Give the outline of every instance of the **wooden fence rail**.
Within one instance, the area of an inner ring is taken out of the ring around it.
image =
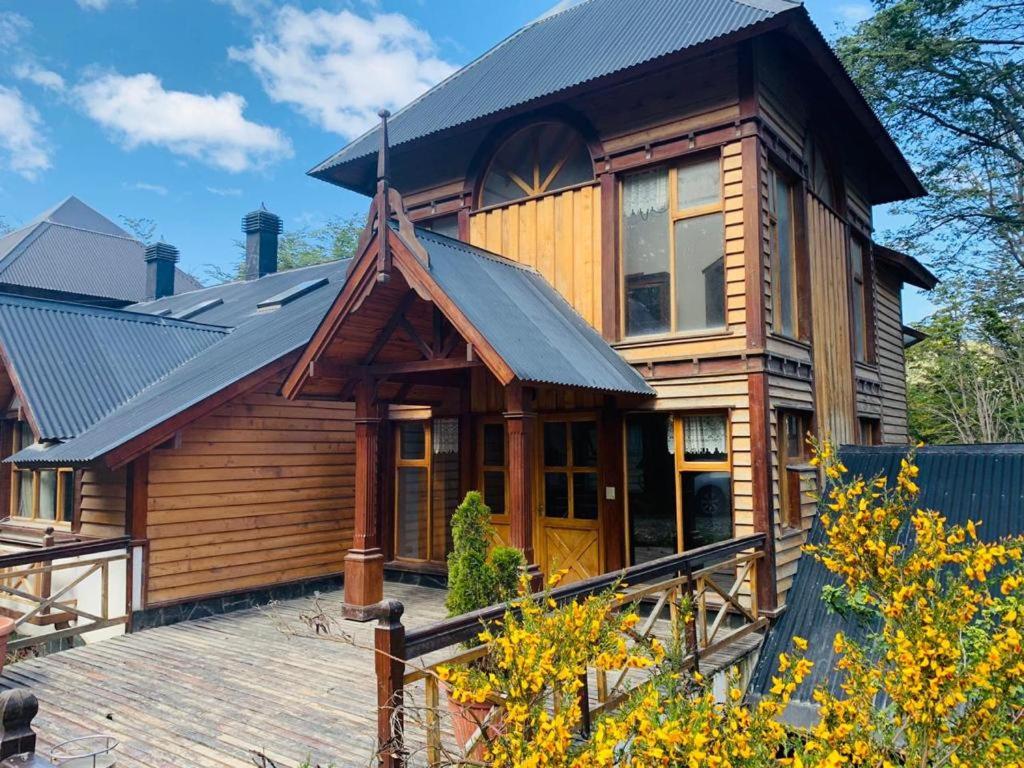
[[[766,627],[768,620],[759,616],[757,601],[756,562],[765,556],[766,535],[756,534],[722,542],[556,588],[549,596],[560,605],[601,592],[618,583],[626,585],[619,606],[642,600],[652,604],[645,620],[635,631],[649,638],[655,631],[659,618],[668,607],[671,617],[684,600],[692,606],[692,615],[686,627],[689,653],[683,662],[696,667],[713,654],[720,654],[732,644]],[[500,604],[407,633],[400,620],[404,609],[398,601],[381,602],[368,613],[379,621],[375,631],[378,714],[379,764],[384,768],[404,767],[410,748],[406,740],[403,706],[406,688],[421,681],[424,685],[424,750],[429,768],[441,767],[443,750],[437,666],[470,662],[487,654],[487,646],[477,646],[408,670],[406,661],[475,640],[483,626],[503,617],[509,606]],[[591,709],[586,676],[581,700],[584,729],[588,728],[591,716],[618,706],[629,694],[631,677],[622,671],[595,669],[597,705]],[[489,723],[483,722],[467,747],[471,749]]]
[[[128,563],[129,538],[121,538],[47,546],[0,555],[0,612],[15,619],[15,633],[29,624],[52,626],[54,631],[12,638],[7,647],[12,651],[57,640],[65,640],[89,632],[127,623],[127,612],[123,606],[113,613],[110,608],[111,568],[114,563]],[[99,607],[96,612],[84,610],[70,594],[98,573]],[[54,590],[55,576],[58,584]]]

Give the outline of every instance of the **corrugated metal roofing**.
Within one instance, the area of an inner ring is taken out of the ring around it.
[[[6,357],[16,374],[29,409],[44,440],[64,439],[77,435],[148,386],[226,336],[226,329],[93,307],[0,294],[0,338]]]
[[[143,246],[115,224],[76,198],[71,196],[24,227],[0,239],[0,284],[44,291],[56,291],[77,296],[102,298],[127,303],[138,301],[145,297],[146,275]],[[175,292],[201,289],[201,284],[182,270],[175,269]]]
[[[965,524],[969,520],[982,521],[978,536],[986,541],[1024,533],[1024,445],[927,446],[918,452],[920,496],[918,507],[940,511],[953,524]],[[817,708],[811,698],[812,691],[821,684],[838,693],[841,681],[834,671],[836,659],[833,649],[833,639],[840,630],[852,637],[863,637],[867,629],[828,611],[821,598],[822,587],[840,582],[810,556],[804,556],[787,599],[788,609],[769,632],[751,683],[751,693],[762,696],[770,689],[779,654],[791,649],[793,635],[805,637],[809,644],[807,655],[816,665],[795,694],[787,718],[802,725],[812,721]],[[887,447],[843,447],[841,458],[852,475],[870,479],[878,474],[894,479],[907,448]],[[817,519],[810,537],[813,543],[824,539],[820,523]]]
[[[537,271],[448,237],[418,228],[415,234],[429,254],[431,274],[439,285],[522,381],[592,388],[604,391],[653,396],[655,392],[632,366],[625,362]]]
[[[487,116],[715,39],[761,23],[781,13],[800,7],[799,3],[784,0],[590,0],[527,25],[396,113],[388,124],[392,147]],[[377,127],[309,171],[315,175],[346,162],[374,153],[378,147]]]
[[[348,260],[267,276],[258,280],[221,285],[183,296],[176,296],[132,307],[137,311],[153,314],[180,305],[193,305],[203,300],[219,298],[223,302],[209,310],[210,318],[198,317],[236,326],[234,330],[154,384],[144,389],[121,407],[73,439],[48,448],[23,451],[10,459],[21,465],[83,464],[94,460],[195,404],[203,401],[233,383],[307,344],[340,289],[348,269]],[[328,284],[276,309],[257,311],[257,303],[284,290],[286,286],[314,278],[328,277]],[[123,316],[136,313],[123,311]]]

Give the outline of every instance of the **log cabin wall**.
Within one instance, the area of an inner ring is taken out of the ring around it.
[[[125,469],[111,470],[104,468],[90,468],[81,471],[79,482],[79,513],[80,534],[102,538],[121,536],[125,535],[127,503],[126,499],[127,477]]]
[[[183,430],[177,447],[157,449],[150,454],[147,533],[150,547],[147,594],[147,606],[269,586],[339,573],[352,537],[354,440],[352,405],[317,401],[288,401],[277,394],[281,381],[269,381],[256,390],[238,398]]]

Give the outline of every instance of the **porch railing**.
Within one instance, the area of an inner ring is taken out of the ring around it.
[[[9,652],[58,640],[64,640],[90,632],[127,623],[127,612],[122,600],[117,610],[111,610],[111,568],[117,563],[127,563],[129,542],[127,537],[46,546],[0,555],[0,614],[15,619],[14,632],[23,635],[13,637],[8,644]],[[96,610],[85,610],[76,596],[86,585],[96,595]],[[22,634],[30,626],[51,626],[53,631],[34,634]],[[124,577],[128,577],[126,565]]]
[[[619,582],[625,585],[619,606],[643,600],[652,604],[645,620],[634,630],[647,638],[652,635],[667,607],[672,618],[685,597],[692,609],[685,627],[688,653],[682,663],[697,668],[717,653],[720,660],[729,646],[766,627],[769,620],[759,616],[757,603],[756,562],[765,556],[765,534],[756,534],[722,542],[556,588],[550,596],[560,605],[600,592]],[[414,746],[425,754],[425,764],[431,768],[443,765],[439,666],[469,662],[488,653],[486,645],[451,653],[407,669],[407,660],[416,659],[474,641],[484,625],[502,618],[508,606],[497,605],[406,633],[401,621],[403,604],[389,599],[376,606],[375,661],[378,689],[378,723],[379,763],[384,768],[404,766]],[[623,671],[594,669],[596,703],[592,708],[587,677],[580,697],[583,727],[588,729],[591,716],[618,707],[628,696],[637,679]],[[423,681],[423,733],[412,736],[406,732],[404,709],[406,688]],[[471,750],[488,723],[482,723],[466,748]]]

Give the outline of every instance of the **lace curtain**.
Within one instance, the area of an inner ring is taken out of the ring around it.
[[[656,212],[665,212],[668,208],[668,175],[666,169],[661,169],[628,176],[624,181],[622,207],[624,216],[631,216],[638,215],[645,218],[650,214]]]
[[[716,460],[723,459],[727,456],[726,435],[726,426],[724,417],[715,415],[689,416],[684,419],[684,436],[685,454],[688,459],[705,460]]]
[[[458,454],[458,418],[434,418],[432,428],[432,442],[434,455],[453,454]]]

